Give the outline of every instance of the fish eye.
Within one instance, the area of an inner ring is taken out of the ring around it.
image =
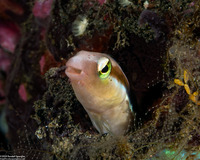
[[[110,60],[106,57],[103,57],[99,59],[98,62],[98,73],[100,78],[103,79],[107,78],[110,74],[111,70],[111,64]]]

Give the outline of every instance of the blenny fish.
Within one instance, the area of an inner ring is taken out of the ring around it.
[[[67,61],[65,73],[69,78],[74,91],[77,98],[84,108],[88,114],[95,128],[102,134],[106,133],[110,133],[114,135],[122,135],[126,132],[131,121],[133,115],[132,106],[129,99],[129,83],[126,77],[121,68],[113,58],[106,54],[94,52],[84,51],[79,51],[78,53]]]

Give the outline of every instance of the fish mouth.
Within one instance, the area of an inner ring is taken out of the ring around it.
[[[65,71],[66,76],[67,75],[70,80],[70,82],[74,83],[79,82],[82,80],[83,76],[83,71],[82,70],[71,66],[67,66],[66,70]]]
[[[65,71],[65,72],[68,76],[68,74],[80,75],[82,71],[82,70],[71,66],[67,66],[66,70]]]
[[[75,56],[71,58],[67,61],[66,66],[65,74],[69,77],[70,81],[74,83],[81,80],[82,79],[84,74],[82,62],[83,61],[79,56]]]

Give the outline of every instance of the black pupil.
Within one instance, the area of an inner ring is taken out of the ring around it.
[[[108,65],[106,65],[101,71],[102,73],[106,73],[108,70]]]

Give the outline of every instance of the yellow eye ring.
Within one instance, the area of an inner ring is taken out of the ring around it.
[[[110,60],[106,57],[103,57],[99,59],[98,64],[98,74],[101,79],[105,79],[106,78],[110,75],[111,69],[111,64]]]

